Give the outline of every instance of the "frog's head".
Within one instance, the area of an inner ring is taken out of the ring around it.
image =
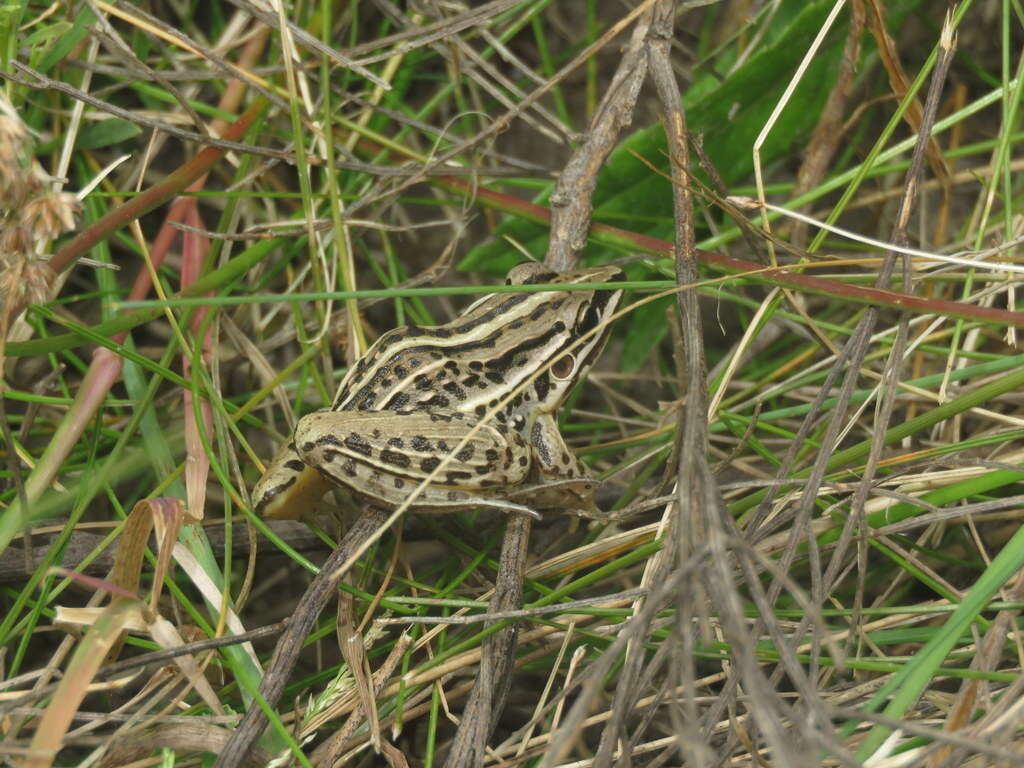
[[[516,408],[520,413],[553,412],[560,406],[576,383],[586,375],[606,343],[610,327],[608,320],[617,308],[624,292],[620,289],[555,291],[532,294],[527,304],[519,313],[519,351],[514,367],[530,374],[540,371],[521,394],[521,404]],[[511,285],[608,283],[623,280],[623,274],[616,266],[602,266],[557,273],[535,263],[527,263],[515,267],[509,274],[506,282]]]

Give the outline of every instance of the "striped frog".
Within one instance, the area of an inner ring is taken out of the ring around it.
[[[596,481],[563,440],[556,423],[556,413],[577,380],[584,377],[608,338],[608,319],[620,303],[621,289],[492,294],[482,297],[451,322],[436,327],[400,327],[382,335],[346,374],[331,408],[306,415],[297,424],[292,440],[280,450],[252,491],[256,511],[273,518],[299,518],[331,488],[342,488],[355,500],[392,511],[448,457],[448,461],[412,502],[411,511],[441,513],[489,506],[532,514],[541,509],[567,509],[582,514],[597,511],[592,502]],[[598,283],[621,279],[621,271],[610,265],[555,274],[538,263],[526,263],[513,268],[505,281],[508,285]]]

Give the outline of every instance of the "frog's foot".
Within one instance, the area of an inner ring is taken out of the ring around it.
[[[549,480],[539,483],[522,486],[516,489],[511,498],[518,502],[528,500],[533,508],[563,512],[589,518],[599,519],[606,516],[595,504],[593,498],[595,489],[599,486],[599,482],[590,477],[576,477],[578,478]]]
[[[489,499],[481,498],[475,500],[480,506],[502,510],[507,512],[524,514],[537,520],[541,520],[542,516],[540,513],[528,506],[509,501],[498,499]]]

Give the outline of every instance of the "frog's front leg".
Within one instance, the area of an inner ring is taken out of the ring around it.
[[[529,441],[534,469],[529,482],[516,493],[516,498],[529,496],[537,500],[535,505],[541,508],[565,508],[587,517],[602,517],[603,513],[596,507],[593,498],[598,483],[589,470],[565,443],[552,414],[538,413],[529,427]]]
[[[509,500],[510,490],[525,481],[530,469],[530,450],[521,434],[498,423],[480,424],[475,418],[457,411],[321,411],[304,416],[296,427],[293,441],[300,460],[362,499],[392,507],[400,505],[447,459],[431,482],[420,490],[409,508],[421,512],[449,512],[484,506],[536,514],[530,507]]]

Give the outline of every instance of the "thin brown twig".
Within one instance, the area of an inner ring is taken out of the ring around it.
[[[705,539],[711,547],[710,571],[702,581],[702,591],[716,607],[737,669],[728,682],[740,682],[751,699],[753,714],[776,760],[787,765],[801,765],[801,757],[785,736],[779,703],[754,657],[727,551],[735,529],[725,509],[708,462],[707,390],[702,328],[696,291],[680,291],[677,299],[682,331],[683,351],[687,366],[686,387],[687,398],[680,415],[681,442],[678,457],[678,495],[671,519],[677,556],[683,558]],[[686,177],[689,166],[688,134],[678,89],[663,39],[667,30],[662,27],[660,38],[651,43],[652,69],[664,116],[672,171],[676,238],[676,282],[688,286],[697,274],[692,195]],[[692,686],[692,645],[683,642],[678,649],[676,666],[682,674],[673,680],[678,684]],[[690,625],[682,623],[691,612],[681,594],[674,600],[680,618],[675,627],[677,636],[690,634]],[[732,706],[735,686],[730,684],[714,711],[724,705]],[[684,733],[692,733],[694,726],[675,718],[676,727]],[[715,719],[710,711],[703,721],[705,729]],[[703,740],[695,733],[690,740]]]
[[[136,111],[124,109],[60,81],[47,77],[21,62],[11,62],[17,70],[29,76],[32,79],[24,79],[0,70],[0,78],[37,90],[50,89],[70,96],[75,99],[130,122],[188,141],[225,151],[236,151],[291,162],[295,162],[293,153],[283,150],[275,150],[222,138],[218,138],[175,127],[165,122],[149,118]]]
[[[867,531],[865,506],[880,465],[884,447],[880,441],[872,446],[867,458],[861,481],[851,500],[851,517],[843,532],[824,575],[824,591],[831,591],[851,538],[856,534],[857,546],[858,578],[851,624],[856,627],[860,624],[867,576]],[[905,180],[904,189],[891,239],[897,246],[909,243],[908,226],[917,197],[922,173],[931,146],[929,139],[941,100],[942,90],[953,56],[954,50],[940,47],[919,127],[918,139]],[[873,428],[876,434],[884,433],[888,428],[897,404],[898,382],[902,379],[909,333],[909,315],[904,312],[899,317],[896,336],[882,372]],[[908,292],[914,291],[908,257],[904,256],[900,260],[902,265],[903,289]],[[836,415],[845,411],[846,402],[838,402]],[[896,259],[896,254],[887,254],[887,263]]]
[[[254,77],[246,67],[237,65],[219,54],[218,51],[185,34],[181,29],[148,12],[139,5],[127,4],[120,0],[113,0],[113,6],[98,0],[93,0],[110,13],[114,13],[137,26],[141,26],[139,22],[147,24],[161,36],[168,40],[177,41],[179,47],[192,51],[220,73],[227,81],[238,80],[259,93],[270,102],[276,105],[283,111],[287,112],[288,104],[281,96],[258,77]],[[272,24],[270,30],[276,26]]]
[[[479,6],[468,9],[442,20],[424,25],[410,25],[403,31],[355,46],[349,51],[352,55],[360,57],[359,63],[364,64],[376,63],[394,56],[399,56],[414,50],[475,27],[520,4],[520,0],[492,0]],[[403,43],[383,53],[366,55],[397,43]]]
[[[701,569],[706,568],[710,552],[705,546],[683,562],[661,582],[653,582],[650,596],[624,624],[616,635],[614,641],[569,685],[563,688],[550,703],[549,707],[578,690],[578,695],[556,731],[552,733],[540,763],[540,768],[553,768],[563,760],[570,746],[579,736],[593,704],[602,691],[606,675],[618,661],[629,643],[641,641],[646,637],[646,629],[663,606],[673,599],[687,581]]]
[[[584,142],[565,166],[551,195],[551,226],[545,262],[553,269],[564,270],[576,262],[579,253],[586,244],[591,225],[591,202],[599,171],[616,144],[622,130],[632,122],[636,101],[647,70],[647,58],[644,44],[648,33],[652,11],[648,10],[638,21],[633,31],[630,42],[592,119]]]
[[[94,33],[100,40],[105,42],[108,50],[124,63],[130,80],[148,80],[158,83],[170,93],[183,111],[190,119],[197,133],[209,136],[206,124],[198,114],[184,95],[158,71],[149,66],[138,57],[96,5],[95,0],[88,0],[88,4],[96,18],[96,25]]]
[[[288,30],[296,43],[325,57],[340,67],[350,70],[378,86],[390,90],[390,84],[365,67],[363,62],[357,62],[342,52],[324,43],[294,23],[288,21]],[[279,24],[278,18],[274,15],[245,0],[227,0],[233,5],[248,14],[258,19],[271,28],[277,28]]]
[[[292,620],[275,647],[274,653],[267,667],[259,691],[261,705],[253,702],[220,753],[215,764],[219,768],[236,768],[241,765],[255,741],[266,727],[267,719],[261,704],[273,709],[280,699],[291,671],[294,667],[306,638],[323,609],[336,590],[338,583],[345,574],[339,569],[350,559],[352,553],[386,521],[387,515],[377,508],[368,507],[348,530],[301,597],[292,614]]]
[[[503,709],[511,684],[511,674],[514,664],[519,625],[513,621],[484,640],[477,676],[471,693],[463,712],[462,720],[445,763],[446,768],[474,768],[482,763],[486,743]],[[526,515],[511,515],[507,521],[490,610],[496,613],[518,609],[522,604],[523,579],[532,519]]]

